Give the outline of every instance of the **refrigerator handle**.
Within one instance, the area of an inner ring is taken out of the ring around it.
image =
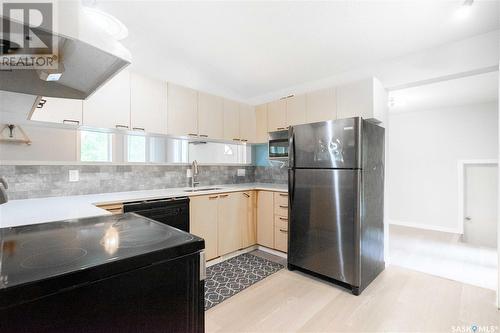
[[[295,167],[294,157],[295,153],[295,144],[293,127],[291,125],[289,128],[289,154],[288,152],[289,158],[289,167],[291,168]]]
[[[293,201],[295,186],[295,181],[294,172],[295,170],[291,168],[289,168],[288,171],[288,188],[289,196],[288,194],[289,200],[289,206],[288,204],[289,210],[291,210],[292,205]]]

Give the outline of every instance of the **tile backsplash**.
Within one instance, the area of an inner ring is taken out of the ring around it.
[[[0,175],[6,178],[9,184],[8,194],[10,200],[45,197],[102,193],[180,187],[189,186],[189,180],[186,176],[186,170],[191,166],[184,165],[180,166],[170,165],[0,165]],[[287,183],[287,169],[276,167],[234,166],[208,166],[200,165],[198,179],[200,186],[220,184],[231,184],[257,182],[266,183]],[[80,180],[73,182],[69,181],[69,170],[78,170]],[[237,176],[237,169],[245,169],[245,176]]]
[[[8,194],[10,200],[44,197],[101,193],[179,187],[189,186],[189,180],[186,176],[186,170],[191,166],[184,165],[180,166],[164,165],[0,165],[0,175],[4,176],[9,184]],[[246,183],[255,181],[254,166],[200,166],[198,180],[201,186],[205,185]],[[69,182],[69,170],[79,170],[79,181]],[[237,169],[246,169],[245,176],[237,176]]]

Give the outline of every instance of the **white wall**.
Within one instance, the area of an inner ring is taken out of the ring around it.
[[[389,115],[389,142],[387,179],[390,223],[394,223],[418,226],[425,228],[454,232],[458,232],[458,175],[457,166],[458,160],[469,159],[496,159],[498,155],[498,107],[496,103],[488,103],[441,109],[427,110],[402,113],[393,113]]]

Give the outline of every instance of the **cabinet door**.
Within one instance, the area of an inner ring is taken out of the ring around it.
[[[267,104],[263,104],[256,107],[255,113],[256,117],[256,140],[254,140],[258,143],[267,143],[268,141],[268,132],[267,127],[268,129],[267,118]]]
[[[336,96],[336,92],[335,88],[329,88],[311,92],[306,94],[307,106],[306,117],[307,123],[320,122],[320,121],[333,120],[337,118]]]
[[[101,128],[113,128],[130,129],[130,72],[127,70],[123,70],[114,77],[92,95],[87,100],[83,101],[83,125]]]
[[[286,100],[279,100],[268,103],[268,131],[284,130],[286,127]]]
[[[239,108],[239,103],[231,100],[224,99],[223,109],[224,115],[224,123],[223,121],[224,129],[224,139],[229,140],[233,140],[237,141],[241,138],[240,135],[240,131]]]
[[[74,99],[56,98],[44,97],[41,99],[46,101],[41,108],[36,108],[31,116],[30,120],[57,123],[62,123],[76,126],[82,124],[82,115],[83,101]]]
[[[270,248],[274,248],[274,207],[273,192],[267,191],[259,191],[257,195],[257,243],[260,245],[265,246]]]
[[[131,82],[131,126],[132,130],[144,131],[151,133],[166,134],[167,126],[167,94],[166,84],[160,80],[153,79],[133,72],[130,74]]]
[[[306,123],[306,95],[297,95],[286,99],[286,114],[287,126],[291,126]]]
[[[338,118],[340,119],[360,116],[366,119],[373,118],[373,83],[371,79],[368,79],[337,87],[338,101]]]
[[[205,249],[206,259],[209,260],[218,257],[218,195],[213,195],[211,196],[202,196],[192,197],[190,200],[190,233],[205,239]]]
[[[199,136],[217,139],[222,139],[224,136],[224,124],[223,103],[223,99],[220,97],[200,92],[198,94],[198,132]]]
[[[198,132],[198,113],[197,109],[198,105],[197,100],[197,93],[195,90],[169,83],[168,82],[167,95],[167,116],[168,134],[180,136],[187,136],[185,135],[197,136]]]
[[[256,231],[257,233],[256,218],[256,191],[249,191],[247,192],[242,192],[241,195],[240,200],[242,200],[241,206],[242,222],[242,248],[245,248],[257,244],[257,238]]]
[[[219,195],[218,234],[218,252],[219,256],[242,249],[242,233],[241,229],[242,223],[242,206],[241,193],[236,192],[236,193],[223,194]]]
[[[240,126],[239,124],[240,132],[240,137],[241,141],[253,143],[256,142],[256,117],[255,108],[252,106],[244,104],[240,104],[239,112],[239,116]]]

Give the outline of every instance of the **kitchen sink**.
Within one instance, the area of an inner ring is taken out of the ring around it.
[[[217,187],[211,187],[209,188],[197,188],[186,190],[183,191],[186,192],[195,192],[206,191],[219,190],[223,188]]]

